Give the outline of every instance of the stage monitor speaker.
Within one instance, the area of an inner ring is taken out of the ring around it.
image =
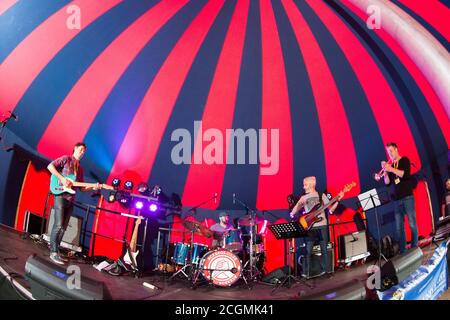
[[[343,285],[336,288],[321,292],[301,299],[308,300],[366,300],[366,290],[364,282],[360,282],[355,280],[347,283]]]
[[[273,284],[277,284],[282,282],[287,275],[288,273],[288,266],[283,266],[285,267],[278,268],[272,271],[266,275],[262,278],[262,282],[270,283]]]
[[[27,260],[25,267],[26,277],[30,284],[33,297],[38,300],[109,300],[110,296],[104,284],[84,276],[80,276],[80,284],[79,288],[71,288],[68,284],[69,277],[73,276],[73,272],[67,272],[66,267],[58,266],[47,260],[32,254]]]
[[[79,247],[80,243],[81,232],[83,219],[79,217],[71,215],[68,225],[63,237],[62,242],[75,246]],[[52,208],[50,214],[49,220],[47,228],[46,237],[50,238],[50,234],[53,226],[54,220],[54,208]]]
[[[365,258],[368,256],[367,239],[366,235],[366,231],[358,231],[350,234],[340,235],[338,239],[339,257],[339,261],[346,263]]]
[[[314,246],[312,251],[311,262],[310,272],[309,279],[320,275],[321,269],[321,258],[320,245]],[[327,250],[328,258],[327,260],[328,264],[326,268],[327,273],[334,273],[334,252],[333,247],[331,241],[327,246]],[[301,274],[304,278],[308,276],[303,272],[307,269],[306,262],[306,249],[302,247],[301,254],[298,260],[301,270]]]
[[[423,254],[420,248],[416,247],[409,250],[393,258],[385,263],[381,268],[381,291],[386,290],[393,286],[398,284],[406,278],[420,267],[422,263],[422,258]]]

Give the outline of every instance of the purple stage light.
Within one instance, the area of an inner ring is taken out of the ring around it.
[[[155,212],[158,208],[156,204],[152,204],[149,206],[149,210],[152,212]]]
[[[135,204],[135,208],[139,210],[141,210],[143,208],[144,204],[142,201],[137,201]]]

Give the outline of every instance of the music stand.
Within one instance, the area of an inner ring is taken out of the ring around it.
[[[298,222],[290,222],[286,223],[276,224],[268,226],[269,229],[274,235],[277,240],[282,240],[280,239],[291,241],[296,238],[305,236],[305,232]],[[281,287],[287,282],[289,288],[291,285],[291,281],[297,282],[301,282],[310,288],[312,288],[312,286],[292,275],[291,266],[288,260],[288,276],[272,290],[272,293]],[[288,247],[289,260],[291,260],[291,249],[289,245]]]
[[[379,252],[378,257],[378,264],[381,269],[381,257],[387,262],[388,261],[382,252],[381,243],[380,227],[377,208],[382,205],[381,201],[376,189],[375,188],[368,191],[358,195],[359,202],[363,211],[369,210],[374,208],[376,222],[377,226],[378,240],[378,248]]]

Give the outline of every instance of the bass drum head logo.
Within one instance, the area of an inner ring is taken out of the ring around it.
[[[241,273],[241,262],[237,256],[228,250],[219,249],[214,251],[207,253],[203,259],[202,268],[201,266],[202,272],[205,278],[213,282],[215,285],[224,287],[233,285],[240,277]]]

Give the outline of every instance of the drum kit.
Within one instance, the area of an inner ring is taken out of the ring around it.
[[[172,279],[181,274],[191,281],[194,289],[202,279],[210,284],[220,287],[228,287],[234,285],[240,278],[248,285],[249,282],[259,280],[262,276],[262,270],[264,262],[265,253],[261,235],[256,235],[256,227],[258,223],[263,222],[263,220],[257,217],[253,218],[246,217],[238,220],[238,228],[234,229],[230,229],[223,233],[216,232],[196,222],[184,220],[183,225],[191,234],[190,243],[180,242],[174,243],[173,254],[171,257],[171,270],[176,270],[170,279]],[[220,243],[219,247],[210,248],[208,245],[194,242],[194,235],[198,235],[215,239]]]

